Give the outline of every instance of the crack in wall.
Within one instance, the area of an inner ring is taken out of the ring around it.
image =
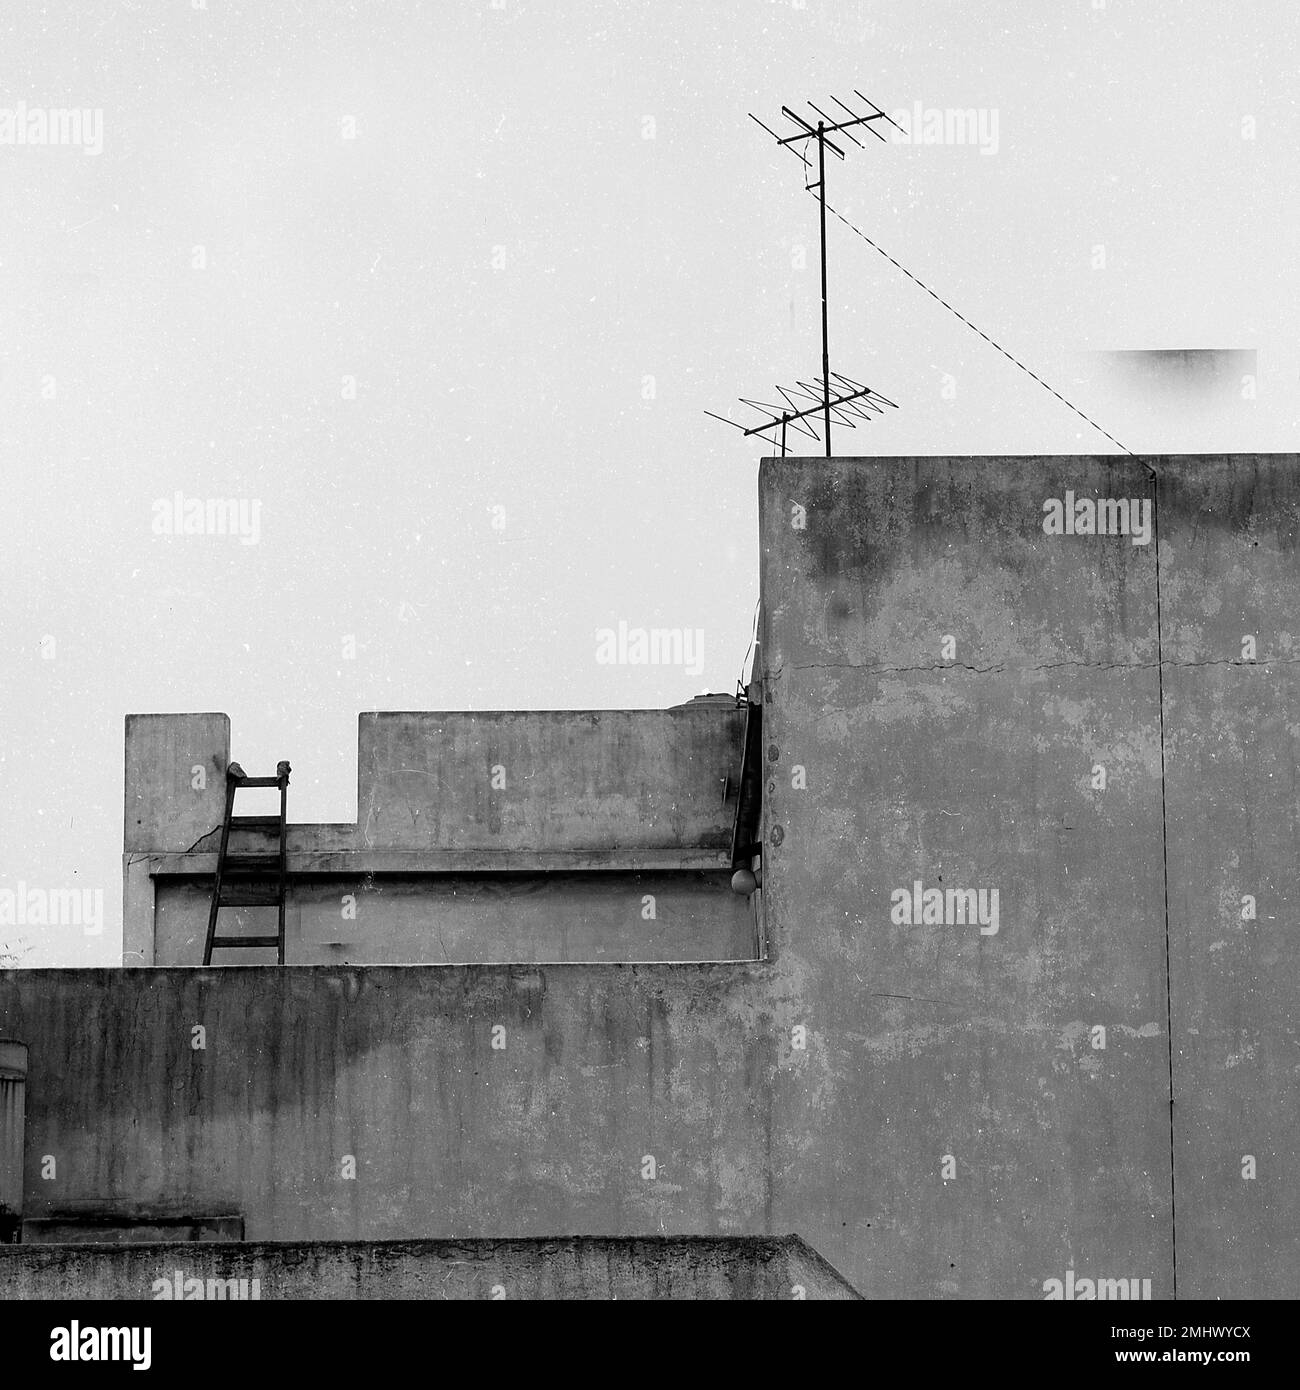
[[[1189,661],[1163,658],[1159,654],[1155,662],[1097,662],[1070,659],[1056,662],[979,667],[957,662],[899,667],[878,667],[853,663],[812,663],[791,665],[793,671],[818,670],[851,670],[873,675],[887,675],[925,672],[966,671],[979,674],[1021,671],[1043,671],[1064,668],[1099,670],[1162,670],[1168,668],[1191,669],[1215,666],[1236,666],[1247,668],[1293,665],[1300,665],[1300,658],[1279,658],[1251,661],[1234,658],[1217,658]],[[1161,634],[1157,614],[1157,643],[1159,652]],[[778,677],[784,669],[784,664],[771,674]]]
[[[1158,697],[1161,766],[1162,865],[1163,873],[1166,962],[1166,1025],[1168,1049],[1168,1078],[1170,1165],[1172,1296],[1177,1301],[1176,1176],[1175,1157],[1173,1028],[1172,1023],[1172,985],[1170,933],[1166,755],[1162,602],[1159,521],[1159,475],[1149,464],[1145,464],[1151,476],[1152,496],[1152,537],[1155,547],[1155,579]]]
[[[955,1008],[961,1007],[957,1002],[951,1001],[932,999],[924,997],[901,994],[874,992],[870,997],[929,1003]]]

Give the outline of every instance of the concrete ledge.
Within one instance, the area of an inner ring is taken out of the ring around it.
[[[114,1246],[0,1247],[0,1297],[6,1299],[249,1300],[468,1299],[543,1300],[854,1300],[861,1297],[829,1263],[797,1236],[757,1237],[582,1237],[376,1242],[146,1244]]]
[[[731,870],[730,850],[703,847],[666,850],[553,851],[549,852],[474,850],[293,850],[293,832],[307,827],[291,827],[287,871],[293,877],[308,875],[519,873],[547,873],[583,870],[613,872]],[[202,877],[211,880],[216,870],[217,853],[167,853],[131,856],[133,863],[146,863],[149,875]]]
[[[161,1242],[239,1242],[243,1240],[244,1228],[243,1217],[237,1213],[216,1213],[132,1210],[125,1206],[104,1211],[97,1206],[58,1212],[45,1217],[27,1218],[22,1222],[21,1241],[22,1245],[103,1244],[139,1244]]]
[[[509,964],[636,960],[645,962],[754,959],[759,951],[751,904],[731,891],[726,869],[704,871],[476,873],[396,873],[308,874],[291,877],[286,900],[286,965],[432,965],[465,962]],[[201,961],[212,890],[211,878],[159,875],[155,880],[154,966],[197,967]],[[275,935],[278,915],[273,905],[234,906],[221,914],[226,936]],[[221,966],[268,964],[268,953],[227,948],[213,961]],[[654,905],[653,917],[642,915],[647,900]]]

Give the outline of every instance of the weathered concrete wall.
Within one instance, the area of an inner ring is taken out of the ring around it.
[[[7,1298],[154,1299],[288,1299],[721,1300],[852,1300],[858,1296],[841,1276],[798,1237],[678,1238],[639,1238],[368,1243],[141,1245],[123,1248],[0,1248],[0,1295]]]
[[[765,461],[762,478],[766,789],[763,842],[767,922],[783,987],[773,1205],[868,1296],[1040,1297],[1050,1277],[1150,1277],[1157,1298],[1172,1293],[1155,551],[1116,538],[1043,536],[1041,502],[1052,495],[1152,496],[1148,471],[1128,460],[1028,459]],[[998,891],[998,923],[899,922],[892,894],[924,888]],[[791,1050],[792,1027],[807,1029],[807,1051]],[[1092,790],[1095,766],[1107,767],[1107,791]]]
[[[124,852],[145,850],[183,852],[223,818],[225,794],[225,770],[230,760],[230,721],[226,714],[133,714],[126,717]]]
[[[1298,711],[1297,459],[897,459],[767,461],[763,468],[764,905],[770,957],[762,963],[124,972],[22,972],[0,976],[0,1034],[29,1042],[26,1211],[54,1216],[62,1204],[191,1203],[243,1212],[250,1239],[799,1232],[868,1296],[1042,1298],[1053,1279],[1151,1279],[1153,1296],[1288,1297],[1300,1279],[1295,1187],[1298,979],[1295,965]],[[1043,501],[1072,494],[1153,503],[1154,537],[1044,534]],[[901,920],[917,885],[997,894],[998,921]],[[477,872],[482,846],[373,850],[372,872],[402,874],[402,854],[437,856],[444,872]],[[599,851],[604,872],[657,873],[661,865],[610,846]],[[346,844],[312,848],[312,872],[347,873]],[[193,854],[144,855],[160,879]],[[522,847],[499,853],[512,871],[536,871]],[[568,847],[547,862],[567,872],[588,853]],[[476,802],[466,814],[490,837],[492,815]],[[511,835],[544,830],[515,810]],[[41,1178],[44,1154],[58,1155],[58,1178]]]
[[[750,901],[731,892],[729,871],[715,872],[496,874],[300,879],[292,885],[286,912],[286,961],[290,964],[393,964],[526,963],[614,960],[669,961],[755,959],[757,950],[755,914]],[[156,890],[155,965],[201,964],[211,893],[211,881],[165,879]],[[224,934],[276,934],[277,914],[273,907],[222,909],[221,929]],[[226,950],[218,956],[221,966],[267,964],[267,952]]]
[[[20,1243],[24,1245],[74,1244],[127,1244],[197,1242],[235,1242],[243,1240],[244,1230],[242,1216],[198,1211],[192,1206],[171,1214],[159,1208],[133,1210],[125,1203],[112,1212],[106,1212],[101,1202],[70,1204],[57,1217],[29,1217],[22,1222]]]
[[[533,852],[729,847],[744,711],[689,705],[669,710],[568,712],[373,713],[360,716],[358,808],[360,836],[372,848],[455,849],[523,847]],[[724,781],[731,777],[731,796],[724,798]]]
[[[405,714],[365,714],[359,719],[359,823],[289,826],[287,844],[292,893],[286,923],[287,961],[294,963],[442,963],[448,961],[676,960],[753,958],[756,928],[752,906],[726,893],[745,713],[725,703],[697,702],[664,711]],[[130,716],[127,721],[127,832],[124,862],[124,965],[200,964],[208,904],[193,884],[212,881],[220,835],[230,731],[225,715]],[[260,934],[266,912],[224,913],[221,934]],[[276,843],[255,831],[235,831],[231,850],[272,850]],[[220,953],[217,964],[265,964],[265,953]],[[357,916],[344,917],[340,897],[357,896]],[[237,797],[236,815],[250,811]]]
[[[1289,1297],[1300,1277],[1300,1193],[1290,1179],[1300,1152],[1295,1107],[1300,979],[1291,942],[1298,924],[1300,574],[1300,469],[1294,456],[1152,459],[883,459],[767,462],[762,477],[766,685],[765,897],[784,1024],[808,1027],[808,1052],[782,1051],[773,1206],[870,1294],[1032,1296],[1051,1277],[1152,1277],[1154,1297]],[[913,884],[1000,889],[999,929],[893,921],[890,893]],[[1044,534],[1044,503],[1065,496],[1150,499],[1153,536]]]
[[[730,841],[744,712],[714,703],[692,703],[666,710],[409,713],[364,713],[358,719],[358,825],[300,826],[292,851],[335,850],[519,851],[542,862],[549,854],[727,849]],[[126,723],[126,851],[183,852],[221,825],[231,730],[225,714],[128,715]],[[272,770],[246,767],[253,776]]]
[[[1300,1281],[1300,1129],[1295,1100],[1300,1079],[1300,871],[1300,469],[1294,457],[1155,460],[1159,474],[1174,1063],[1175,1164],[1180,1296],[1200,1298],[1293,1298]]]
[[[0,975],[0,1034],[29,1041],[25,1215],[39,1218],[77,1207],[218,1211],[243,1214],[248,1240],[339,1239],[581,1234],[764,1233],[768,1228],[770,1123],[767,1086],[775,1047],[754,965],[587,966],[583,966],[6,972]]]
[[[0,1246],[14,1238],[20,1228],[24,1191],[25,1119],[25,1094],[27,1063],[26,1045],[0,1036]]]

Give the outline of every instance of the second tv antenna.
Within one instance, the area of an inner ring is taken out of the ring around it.
[[[817,182],[804,184],[807,191],[817,189],[820,219],[822,374],[815,384],[821,393],[820,409],[782,410],[751,401],[742,402],[769,414],[764,423],[743,432],[767,437],[765,430],[780,428],[783,454],[787,425],[808,425],[820,413],[823,425],[826,457],[832,457],[831,430],[832,416],[852,428],[848,415],[867,418],[863,407],[879,409],[879,404],[895,405],[879,394],[829,369],[825,167],[827,149],[843,161],[845,152],[831,135],[864,149],[854,130],[869,134],[883,142],[885,138],[870,124],[881,119],[901,130],[887,114],[855,89],[853,95],[870,110],[865,115],[833,95],[830,100],[846,114],[840,120],[810,102],[806,103],[817,118],[815,123],[783,105],[781,113],[795,129],[783,137],[750,113],[752,119],[782,147],[789,147],[801,158],[807,175],[812,172],[808,141],[817,142]],[[800,394],[806,398],[811,394],[806,383],[800,383]],[[790,403],[790,394],[778,386],[781,395]]]

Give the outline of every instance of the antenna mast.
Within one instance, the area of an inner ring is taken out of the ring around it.
[[[803,161],[807,173],[811,172],[807,141],[817,142],[817,182],[804,184],[807,191],[817,189],[819,207],[822,353],[822,376],[815,383],[820,393],[820,409],[778,410],[760,425],[742,432],[767,438],[763,432],[780,424],[781,453],[785,453],[786,427],[792,424],[816,440],[816,429],[810,427],[810,418],[820,414],[823,425],[826,457],[832,457],[831,418],[853,428],[850,417],[868,419],[867,408],[881,414],[878,403],[894,406],[894,402],[840,374],[831,372],[828,327],[828,281],[826,224],[826,184],[825,157],[828,149],[843,161],[846,153],[828,136],[838,135],[862,149],[866,146],[852,133],[857,128],[884,142],[884,138],[870,123],[881,119],[901,130],[885,112],[854,88],[854,95],[871,110],[864,115],[832,95],[831,102],[847,113],[847,119],[837,120],[811,102],[806,103],[818,119],[815,124],[783,105],[780,112],[795,128],[794,133],[781,137],[750,112],[751,118],[781,146],[790,146]],[[742,400],[743,404],[768,412],[774,408],[762,403]],[[832,397],[832,377],[841,387],[851,388]],[[795,405],[790,393],[778,387],[789,406]],[[801,382],[798,389],[805,395],[810,393],[809,385]]]

